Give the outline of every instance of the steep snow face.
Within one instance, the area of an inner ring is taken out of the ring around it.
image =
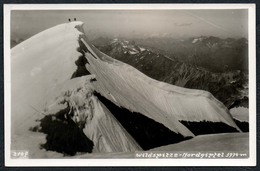
[[[197,122],[202,121],[223,122],[239,130],[226,107],[208,92],[199,90],[186,89],[151,79],[134,68],[126,64],[116,60],[104,54],[90,44],[87,38],[83,36],[81,40],[85,45],[89,51],[85,53],[89,63],[87,64],[87,68],[91,73],[96,75],[97,80],[94,84],[96,89],[104,96],[119,105],[129,109],[129,110],[141,113],[163,124],[174,132],[180,133],[185,136],[193,136],[193,134],[178,121],[193,121]],[[84,32],[83,28],[78,30]]]
[[[114,117],[110,112],[93,94],[93,88],[90,82],[92,76],[86,76],[84,77],[76,78],[68,82],[66,88],[52,105],[50,105],[46,113],[55,113],[59,108],[62,109],[64,103],[68,104],[71,112],[68,113],[73,113],[71,117],[76,124],[81,128],[83,128],[83,131],[87,137],[93,141],[94,145],[93,153],[100,152],[127,152],[139,150],[142,150],[140,146],[136,142],[124,129],[121,125]]]
[[[92,93],[92,89],[90,85],[85,85],[85,81],[89,82],[96,77],[92,75],[85,77],[71,79],[72,75],[76,71],[77,67],[75,63],[82,54],[78,49],[80,48],[79,40],[82,33],[77,28],[82,25],[82,22],[72,22],[59,25],[44,31],[38,34],[16,46],[11,50],[12,66],[11,65],[12,83],[11,93],[12,95],[12,139],[11,148],[17,150],[30,150],[30,157],[61,156],[54,152],[50,153],[40,149],[38,145],[46,143],[46,139],[44,134],[37,132],[31,132],[28,128],[36,128],[35,125],[39,125],[38,121],[49,114],[54,114],[70,106],[72,111],[76,114],[72,116],[73,120],[94,143],[94,147],[93,152],[125,152],[138,150],[142,150],[132,137],[128,134],[120,124],[106,108],[106,107],[95,98]],[[69,103],[64,103],[65,100]]]
[[[11,80],[12,84],[11,89],[12,117],[12,126],[15,125],[11,130],[15,133],[22,130],[19,126],[21,122],[31,118],[33,114],[38,113],[37,110],[42,111],[47,101],[55,96],[55,92],[63,86],[64,82],[70,79],[77,67],[74,62],[75,62],[80,54],[76,49],[79,47],[78,42],[78,38],[81,33],[74,27],[77,25],[81,25],[81,22],[73,22],[59,25],[44,31],[36,35],[14,47],[11,51]]]

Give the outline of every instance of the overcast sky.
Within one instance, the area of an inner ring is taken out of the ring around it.
[[[79,20],[85,23],[84,28],[87,34],[94,36],[111,36],[115,37],[119,36],[126,37],[140,37],[163,36],[178,38],[184,37],[203,36],[215,36],[223,38],[232,37],[238,38],[243,37],[248,38],[248,15],[247,10],[235,9],[237,10],[155,10],[98,10],[91,10],[77,11],[73,10],[69,11],[11,11],[11,38],[21,38],[25,39],[35,34],[48,28],[68,21],[68,18],[72,18],[76,17]]]

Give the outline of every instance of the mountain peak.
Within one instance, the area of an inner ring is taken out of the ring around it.
[[[227,131],[240,131],[230,114],[227,108],[210,93],[202,90],[189,89],[176,86],[160,81],[153,79],[142,73],[135,68],[123,62],[117,60],[100,51],[93,45],[89,41],[84,31],[82,22],[72,22],[59,25],[42,32],[18,45],[11,50],[12,65],[11,70],[12,75],[11,80],[12,84],[11,91],[12,107],[12,136],[18,140],[22,140],[29,148],[38,148],[39,142],[34,139],[35,146],[30,147],[30,137],[29,127],[43,117],[47,116],[48,120],[68,126],[76,130],[78,135],[82,135],[82,128],[85,128],[83,132],[88,139],[87,144],[94,147],[99,152],[118,152],[135,151],[141,149],[134,139],[116,119],[105,104],[101,103],[92,91],[95,91],[105,98],[116,107],[123,109],[120,113],[121,116],[126,113],[133,114],[133,113],[142,115],[165,127],[169,131],[173,132],[175,136],[184,140],[188,137],[191,138],[198,134],[203,133],[188,125],[190,122],[195,123],[200,123],[209,122],[214,129],[210,130],[215,133],[223,130],[223,126],[228,127]],[[133,56],[143,53],[147,53],[154,54],[156,58],[149,59],[150,66],[159,61],[159,55],[150,51],[143,50],[133,42],[123,41],[116,40],[111,46],[115,46],[127,51]],[[56,131],[55,134],[47,134],[47,150],[54,150],[55,145],[50,147],[59,135]],[[72,77],[73,73],[79,69],[79,66],[89,71],[90,76],[78,75],[78,77]],[[48,112],[48,107],[60,105],[66,109],[53,114]],[[64,98],[60,101],[58,100],[63,89],[65,91]],[[35,135],[42,136],[37,131],[36,129]],[[202,126],[208,128],[207,123]],[[180,67],[183,72],[185,67]],[[62,136],[67,135],[63,131]],[[51,128],[47,129],[53,133]],[[11,141],[20,143],[22,141]],[[165,66],[170,62],[166,61]],[[75,124],[79,126],[76,129]],[[18,144],[12,144],[13,147]],[[149,66],[145,69],[149,70]],[[73,136],[73,143],[75,143]]]

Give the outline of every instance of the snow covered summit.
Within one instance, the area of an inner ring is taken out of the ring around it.
[[[219,123],[227,125],[236,130],[239,130],[226,107],[209,93],[205,91],[182,88],[154,80],[145,75],[134,68],[122,62],[116,60],[99,51],[89,41],[84,31],[82,22],[72,22],[55,26],[36,35],[16,46],[11,51],[11,73],[12,77],[11,98],[12,144],[12,148],[19,149],[34,148],[35,151],[38,147],[30,143],[45,143],[40,133],[32,136],[28,129],[35,124],[36,120],[50,114],[50,107],[55,106],[61,110],[65,106],[57,102],[57,98],[61,96],[61,92],[69,90],[74,85],[78,83],[73,76],[79,65],[83,65],[90,73],[92,77],[81,77],[81,81],[89,83],[77,85],[73,92],[77,92],[78,89],[89,87],[117,106],[133,112],[139,113],[163,125],[175,133],[184,137],[192,137],[196,134],[193,129],[187,126],[186,122],[198,123],[203,122]],[[111,115],[111,111],[91,93],[91,97],[85,98],[88,93],[81,91],[75,95],[65,99],[69,102],[84,101],[73,107],[67,105],[66,108],[74,113],[77,119],[73,116],[72,120],[76,123],[84,123],[85,130],[82,130],[88,138],[94,142],[94,151],[99,152],[109,152],[142,150],[139,146],[118,121]],[[92,99],[93,106],[86,103],[87,99]],[[92,106],[93,112],[89,111]]]

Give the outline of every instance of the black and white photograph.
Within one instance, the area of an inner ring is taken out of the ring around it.
[[[256,140],[255,37],[255,8],[254,4],[226,5],[152,5],[52,5],[13,5],[4,5],[5,30],[4,34],[5,84],[5,150],[6,164],[12,166],[46,166],[50,165],[71,166],[75,165],[86,166],[104,165],[111,166],[141,166],[166,165],[170,166],[187,165],[226,165],[235,166],[256,164]]]

